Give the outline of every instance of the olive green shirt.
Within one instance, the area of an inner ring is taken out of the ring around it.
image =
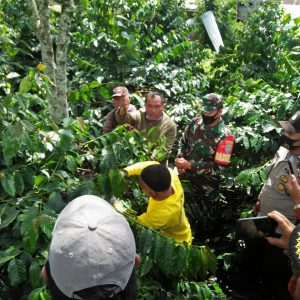
[[[127,112],[127,114],[123,116],[118,115],[118,109],[115,113],[115,117],[118,124],[122,124],[126,123],[126,120],[129,120],[131,125],[139,131],[142,135],[147,137],[150,141],[155,142],[159,137],[166,136],[167,146],[168,150],[171,151],[175,140],[177,131],[177,127],[173,120],[164,112],[160,120],[154,121],[149,120],[146,116],[146,112],[144,110],[140,110],[133,112]],[[153,128],[153,130],[148,131]]]

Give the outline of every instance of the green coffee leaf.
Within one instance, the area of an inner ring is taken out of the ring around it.
[[[25,281],[26,281],[26,272],[24,263],[19,259],[15,259],[15,258],[11,260],[8,266],[8,275],[10,282],[10,284],[14,287],[18,286],[21,283]]]

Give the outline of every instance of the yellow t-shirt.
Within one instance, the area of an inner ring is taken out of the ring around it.
[[[169,169],[171,176],[171,185],[174,191],[174,194],[163,200],[156,200],[150,196],[146,214],[138,215],[138,220],[145,225],[157,229],[161,229],[165,236],[174,238],[179,243],[185,242],[190,245],[192,241],[192,237],[190,225],[184,211],[184,193],[179,179],[175,172],[171,169]],[[153,164],[158,164],[158,162],[150,161],[135,164],[129,167],[125,168],[129,176],[134,175],[140,175],[142,170],[146,167]]]

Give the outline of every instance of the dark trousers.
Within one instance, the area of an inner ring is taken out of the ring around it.
[[[286,289],[290,278],[292,274],[289,259],[280,248],[271,245],[263,238],[262,238],[245,241],[246,247],[241,253],[240,258],[242,272],[241,277],[242,281],[251,288],[257,285],[262,285],[266,289],[273,291],[277,289],[279,290]]]

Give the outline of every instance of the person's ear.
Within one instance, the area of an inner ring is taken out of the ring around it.
[[[43,268],[41,270],[41,276],[42,280],[46,283],[48,280],[47,272],[45,266],[43,266]]]
[[[150,189],[149,192],[150,192],[150,196],[155,199],[157,195],[157,194],[154,190]]]
[[[135,257],[135,267],[138,268],[139,268],[139,267],[141,263],[141,258],[139,254],[136,254]]]

